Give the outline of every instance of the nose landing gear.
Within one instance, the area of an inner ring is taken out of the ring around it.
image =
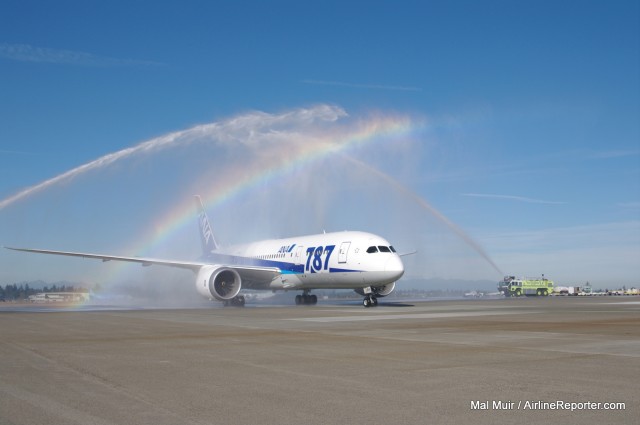
[[[378,304],[377,298],[375,296],[371,295],[367,295],[364,299],[363,302],[363,306],[366,308],[372,307],[376,307]]]

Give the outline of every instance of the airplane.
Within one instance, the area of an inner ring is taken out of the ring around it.
[[[192,262],[147,258],[37,249],[4,247],[9,250],[95,259],[139,263],[143,266],[159,265],[191,270],[196,276],[195,284],[198,293],[207,299],[221,301],[226,306],[244,307],[246,298],[240,294],[241,289],[279,291],[299,290],[303,293],[295,297],[295,305],[315,305],[318,297],[310,292],[315,289],[352,289],[363,297],[363,307],[377,307],[377,298],[391,294],[395,288],[395,283],[405,273],[401,257],[390,243],[381,237],[370,233],[355,231],[333,232],[282,239],[265,240],[226,248],[219,246],[214,237],[212,229],[200,197],[195,196],[200,236],[203,254],[199,261]]]

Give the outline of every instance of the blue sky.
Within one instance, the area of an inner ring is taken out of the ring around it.
[[[561,1],[321,2],[281,1],[167,2],[115,1],[41,2],[5,0],[0,15],[0,196],[1,200],[92,160],[165,134],[258,111],[275,115],[323,104],[346,111],[347,123],[376,116],[405,116],[428,125],[413,133],[402,154],[390,147],[379,148],[384,154],[360,152],[362,158],[400,181],[468,233],[507,274],[548,275],[570,284],[588,280],[600,285],[640,285],[640,8],[637,1]],[[177,158],[158,157],[152,162],[131,162],[48,189],[0,210],[0,244],[66,249],[119,249],[116,236],[129,234],[143,216],[164,205],[156,200],[171,181],[159,164],[175,167]],[[101,264],[71,274],[74,263],[19,257],[13,253],[0,253],[0,283],[39,278],[97,278]],[[431,273],[412,263],[415,276],[496,279],[494,270],[466,260],[450,263],[443,253]],[[444,235],[417,247],[431,253],[445,239],[443,252],[456,251],[455,237]],[[99,217],[99,228],[116,230],[87,234],[92,222],[86,216]],[[193,158],[186,154],[179,166],[187,170]],[[419,224],[439,234],[439,227],[419,220]],[[88,206],[87,193],[103,202]],[[117,213],[125,202],[132,217]],[[362,200],[375,204],[375,196]],[[339,218],[328,220],[339,227]]]

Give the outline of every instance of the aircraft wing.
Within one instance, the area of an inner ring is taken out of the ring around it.
[[[103,262],[110,261],[119,261],[139,263],[145,266],[155,265],[153,264],[187,269],[197,271],[202,266],[206,265],[206,263],[164,260],[151,258],[118,256],[97,254],[74,252],[47,250],[22,248],[4,247],[11,250],[35,253],[68,256],[102,260]]]
[[[178,268],[187,269],[197,273],[202,266],[211,265],[211,263],[178,261],[141,257],[135,257],[119,256],[74,252],[36,249],[5,247],[7,249],[18,251],[45,254],[68,256],[102,260],[103,262],[112,261],[118,261],[138,263],[144,266],[159,265]],[[240,265],[235,265],[219,264],[222,266],[237,270],[241,277],[253,281],[269,281],[281,274],[281,270],[276,267],[264,267]]]

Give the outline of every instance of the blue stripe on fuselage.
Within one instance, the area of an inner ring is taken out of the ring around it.
[[[212,252],[204,259],[215,264],[218,263],[231,266],[235,265],[242,266],[273,267],[279,268],[282,274],[305,274],[304,264],[296,264],[291,262],[271,260],[225,254],[214,253]],[[359,272],[362,270],[357,270],[337,268],[330,268],[329,273],[340,272]]]

